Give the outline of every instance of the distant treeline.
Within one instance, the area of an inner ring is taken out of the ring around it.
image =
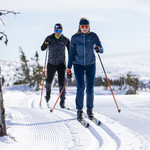
[[[109,79],[110,85],[112,86],[116,86],[120,88],[117,88],[121,91],[125,91],[125,94],[137,94],[137,90],[150,90],[150,81],[147,82],[149,83],[144,83],[144,82],[139,80],[138,77],[137,77],[130,72],[125,75],[120,77],[121,78],[116,79],[112,80],[114,79]],[[104,89],[108,89],[109,86],[106,78],[98,77],[96,77],[95,80],[95,86],[102,86],[106,88]],[[70,82],[69,80],[69,86],[76,86],[76,82],[75,80],[71,80]]]
[[[35,56],[29,60],[27,59],[25,54],[22,48],[20,46],[19,51],[20,49],[20,54],[21,70],[20,68],[16,68],[16,70],[19,75],[19,77],[17,76],[18,77],[17,81],[15,81],[14,85],[24,84],[28,84],[33,87],[34,87],[34,89],[38,91],[40,86],[41,86],[43,74],[43,66],[40,65],[39,60],[39,56],[37,51],[35,52]],[[131,73],[133,72],[128,72],[126,75],[122,76],[121,76],[117,79],[113,79],[109,78],[110,85],[114,87],[117,87],[117,90],[124,91],[125,94],[137,94],[137,90],[150,90],[150,81],[148,81],[145,83],[144,81],[140,81],[138,77],[133,74]],[[106,87],[103,89],[107,90],[109,88],[108,85],[106,78],[98,77],[96,77],[95,80],[95,86],[101,86]],[[58,87],[58,83],[57,72],[56,74],[52,84],[54,87]],[[73,77],[69,82],[68,86],[76,86],[76,81],[74,77],[73,75]],[[2,80],[4,84],[5,81],[5,78],[3,76]],[[46,78],[46,72],[45,74],[45,80]],[[30,62],[30,66],[29,64]],[[86,82],[85,83],[86,85]]]

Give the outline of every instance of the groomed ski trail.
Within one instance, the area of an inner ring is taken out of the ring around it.
[[[86,119],[90,124],[90,128],[84,128],[76,119],[76,109],[66,110],[60,109],[58,105],[52,114],[46,105],[43,97],[42,108],[39,107],[39,100],[40,94],[32,92],[8,91],[9,97],[5,96],[5,99],[8,100],[11,98],[11,102],[7,105],[7,121],[8,119],[7,125],[10,129],[10,134],[8,128],[8,133],[17,140],[9,144],[4,150],[9,149],[16,148],[21,150],[28,149],[43,150],[41,149],[48,150],[52,149],[61,150],[69,150],[67,149],[76,150],[136,150],[149,150],[149,145],[148,141],[141,136],[135,133],[131,130],[126,127],[103,115],[99,114],[94,115],[103,123],[99,126],[95,125],[91,120]],[[23,146],[19,147],[18,148],[18,143]],[[16,96],[19,94],[22,98]]]

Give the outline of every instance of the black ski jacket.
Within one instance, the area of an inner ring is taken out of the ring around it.
[[[68,51],[68,55],[69,53],[69,46],[70,42],[69,39],[62,35],[61,36],[59,39],[56,38],[54,33],[49,36],[47,37],[46,38],[44,42],[41,47],[42,52],[43,51],[46,50],[47,46],[49,48],[48,63],[55,65],[58,65],[62,63],[65,63],[65,47],[67,47]],[[47,41],[50,44],[46,44]]]

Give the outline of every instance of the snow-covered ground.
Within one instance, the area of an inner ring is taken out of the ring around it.
[[[84,106],[84,112],[86,120],[90,123],[89,128],[84,128],[76,119],[75,99],[76,87],[68,87],[68,90],[66,98],[66,106],[70,108],[70,110],[59,109],[59,102],[56,106],[52,114],[47,107],[43,96],[42,106],[41,109],[39,105],[40,99],[40,91],[38,92],[29,91],[29,90],[24,91],[22,87],[14,86],[12,87],[3,88],[3,95],[6,112],[6,116],[7,130],[8,136],[0,137],[0,150],[8,150],[12,149],[19,150],[28,150],[26,149],[38,150],[100,150],[150,150],[150,93],[142,93],[138,95],[115,95],[116,99],[121,110],[121,113],[118,113],[113,99],[111,94],[107,93],[104,94],[102,90],[98,87],[95,88],[95,101],[94,114],[102,123],[99,127],[93,123],[86,118],[86,109]],[[53,106],[58,96],[58,88],[52,88],[52,98],[49,105]],[[45,89],[44,92],[45,95]]]

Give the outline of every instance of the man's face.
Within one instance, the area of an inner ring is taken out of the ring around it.
[[[62,35],[62,30],[60,29],[55,29],[55,34],[58,38],[59,37]]]

